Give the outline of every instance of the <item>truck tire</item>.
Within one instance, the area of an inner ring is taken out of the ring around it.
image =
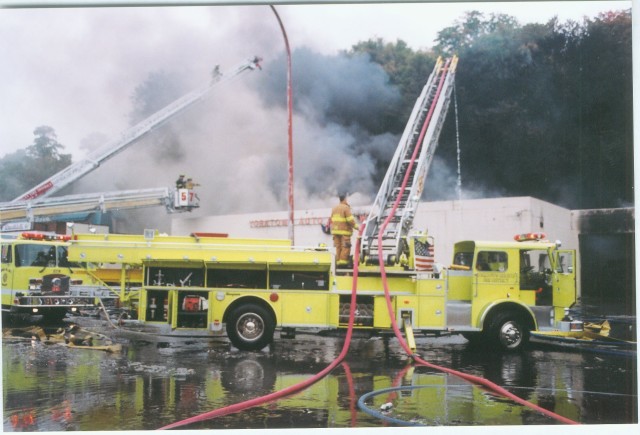
[[[518,314],[508,311],[499,314],[492,320],[488,328],[486,337],[488,344],[496,348],[508,351],[516,351],[522,349],[528,343],[529,335],[529,330],[527,329],[523,320]]]
[[[267,309],[257,304],[250,303],[238,306],[231,312],[226,323],[227,335],[234,346],[241,350],[260,350],[272,342],[275,328],[275,321]]]

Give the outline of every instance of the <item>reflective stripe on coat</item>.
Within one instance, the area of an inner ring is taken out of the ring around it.
[[[331,220],[331,234],[336,235],[352,235],[353,229],[357,229],[358,226],[351,212],[351,209],[349,205],[345,203],[340,203],[332,209]]]

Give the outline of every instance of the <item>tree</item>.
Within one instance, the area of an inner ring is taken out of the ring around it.
[[[414,104],[435,64],[436,56],[432,51],[414,51],[403,40],[398,40],[394,43],[385,42],[381,37],[361,42],[353,46],[348,53],[349,56],[367,54],[372,62],[380,64],[389,77],[389,84],[399,87],[402,100],[397,110],[388,115],[394,118],[388,122],[390,133],[398,133],[402,132],[413,108]]]
[[[571,117],[575,139],[576,172],[580,180],[580,197],[584,208],[613,207],[633,203],[633,101],[631,16],[630,11],[602,13],[594,19],[586,19],[579,37],[575,38],[565,51],[572,62],[567,66],[565,86],[572,91],[574,109]]]
[[[71,154],[61,154],[60,150],[64,149],[63,145],[59,143],[54,128],[47,126],[39,126],[33,132],[35,136],[34,142],[23,150],[19,150],[0,159],[0,176],[4,182],[0,184],[0,201],[10,201],[71,164],[72,160]]]
[[[458,54],[460,59],[456,76],[456,96],[458,101],[463,180],[467,184],[514,196],[532,196],[570,208],[615,207],[633,202],[633,143],[631,41],[631,11],[610,12],[579,23],[572,21],[560,23],[556,17],[545,24],[520,25],[515,18],[501,14],[486,16],[473,10],[438,34],[437,45],[433,51],[414,52],[401,41],[391,44],[379,39],[362,42],[352,47],[352,52],[367,53],[373,61],[381,64],[403,96],[403,114],[399,112],[394,131],[403,129],[419,89],[423,86],[437,54],[448,56]],[[456,137],[455,124],[450,113],[443,127],[437,156],[450,168],[456,168]]]
[[[57,141],[57,136],[54,129],[48,126],[39,126],[33,132],[36,137],[33,144],[27,147],[27,155],[36,159],[47,159],[58,160],[65,157],[58,152],[65,147]]]
[[[459,54],[472,48],[477,40],[485,35],[513,30],[519,28],[519,23],[514,17],[504,14],[490,14],[489,19],[486,19],[483,13],[473,10],[465,13],[463,19],[456,20],[453,26],[447,27],[439,32],[436,40],[437,44],[434,50],[438,53],[448,56],[455,54]]]

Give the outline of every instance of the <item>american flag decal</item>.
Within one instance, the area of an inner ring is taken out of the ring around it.
[[[430,245],[427,240],[421,241],[418,238],[414,239],[415,243],[414,256],[414,260],[415,270],[420,271],[427,271],[432,272],[434,264],[434,247],[431,243]]]

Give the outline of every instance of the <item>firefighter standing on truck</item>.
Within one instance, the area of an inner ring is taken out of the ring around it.
[[[352,213],[350,205],[346,201],[347,193],[341,193],[338,195],[340,203],[333,208],[329,222],[336,252],[336,266],[348,266],[351,247],[351,237],[354,229],[358,230],[358,225]]]

